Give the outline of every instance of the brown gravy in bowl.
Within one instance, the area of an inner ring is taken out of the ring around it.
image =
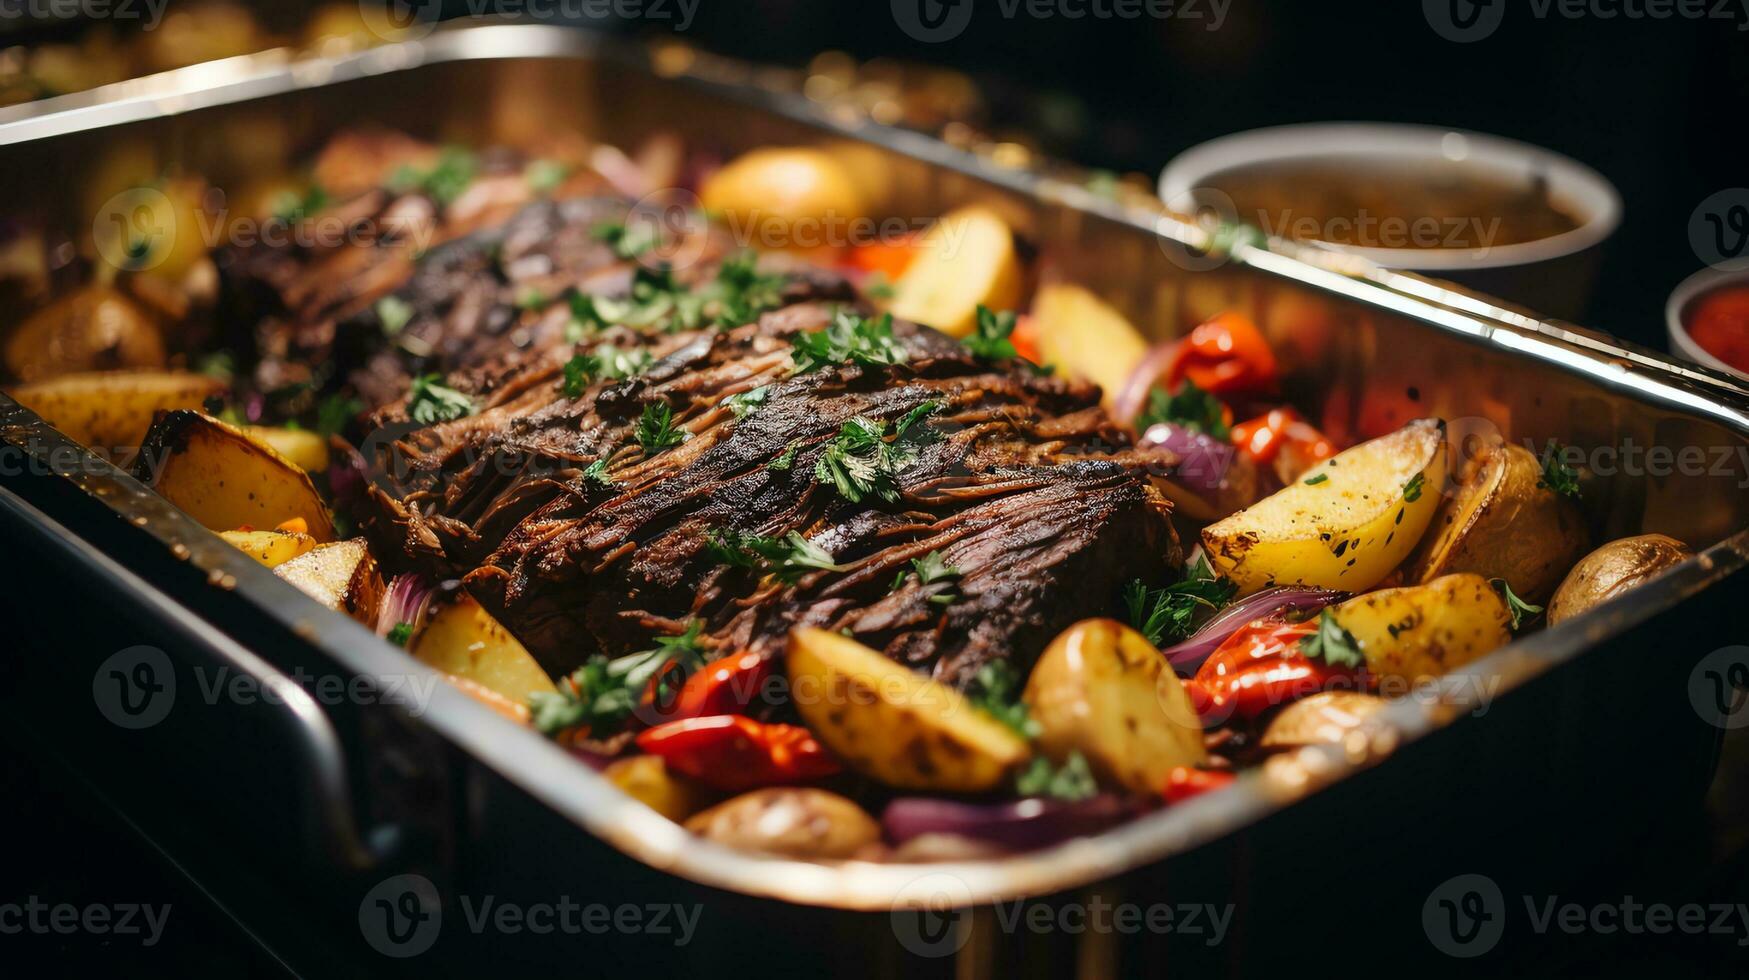
[[[1387,163],[1368,158],[1334,156],[1245,166],[1219,173],[1205,182],[1231,199],[1236,219],[1275,236],[1368,248],[1468,250],[1527,243],[1575,230],[1581,222],[1550,199],[1546,177],[1538,173],[1511,179],[1457,163]]]

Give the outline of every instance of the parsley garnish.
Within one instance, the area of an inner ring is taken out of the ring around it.
[[[410,389],[408,407],[410,417],[416,422],[427,425],[457,419],[472,414],[475,409],[472,399],[464,393],[441,383],[441,376],[437,374],[424,374],[414,378]]]
[[[1156,386],[1149,391],[1149,403],[1136,420],[1137,430],[1145,430],[1152,425],[1166,423],[1223,440],[1230,436],[1222,404],[1215,396],[1201,389],[1186,378],[1171,395]]]
[[[633,260],[658,245],[656,232],[649,224],[640,222],[630,225],[614,222],[603,222],[592,229],[592,237],[609,245],[617,257],[626,260]]]
[[[1423,473],[1417,473],[1403,485],[1403,498],[1405,502],[1416,502],[1421,496],[1424,488],[1425,478]]]
[[[781,581],[791,583],[810,570],[842,571],[844,567],[835,563],[831,554],[810,542],[797,531],[791,531],[781,538],[742,533],[729,529],[718,529],[710,534],[707,545],[707,554],[722,564],[750,569],[775,576]]]
[[[1545,611],[1543,606],[1526,603],[1513,592],[1508,582],[1503,578],[1493,578],[1489,582],[1500,594],[1506,604],[1511,617],[1511,628],[1515,631],[1519,630],[1523,622]]]
[[[870,298],[885,300],[893,298],[896,294],[896,287],[887,277],[884,273],[877,271],[870,275],[863,285],[863,293]]]
[[[743,419],[765,403],[769,395],[769,386],[762,386],[728,397],[723,403],[733,414],[737,420]]]
[[[584,725],[590,735],[597,737],[613,733],[631,714],[646,688],[655,680],[657,697],[665,697],[686,674],[702,666],[704,650],[698,642],[702,626],[698,620],[692,620],[683,635],[658,638],[657,647],[611,660],[599,655],[590,657],[583,667],[559,681],[557,692],[536,692],[530,696],[531,721],[545,735]],[[678,664],[680,677],[665,669],[672,663]]]
[[[1536,486],[1577,499],[1581,498],[1577,472],[1565,463],[1562,457],[1565,450],[1557,443],[1551,442],[1541,459],[1542,473]]]
[[[750,251],[742,251],[724,260],[719,268],[715,284],[707,298],[717,300],[716,326],[726,329],[752,322],[763,312],[779,307],[782,303],[781,292],[785,279],[778,275],[764,275],[757,272],[757,255]]]
[[[1035,738],[1039,732],[1038,722],[1030,718],[1028,707],[1021,699],[1021,683],[1012,664],[1006,660],[994,660],[981,667],[966,691],[968,700],[977,708],[985,712],[1024,738]]]
[[[1072,751],[1059,768],[1044,756],[1037,757],[1016,777],[1015,790],[1023,797],[1048,797],[1068,801],[1084,800],[1096,795],[1098,787],[1086,759],[1077,751]]]
[[[897,423],[889,438],[886,424],[882,420],[859,417],[847,421],[816,462],[815,475],[819,483],[832,485],[848,501],[856,504],[872,494],[892,503],[898,501],[897,474],[915,463],[922,447],[940,439],[940,433],[922,421],[940,408],[931,400],[916,407]]]
[[[548,159],[537,159],[529,162],[524,169],[524,179],[535,194],[543,196],[549,194],[560,186],[569,175],[571,170],[569,165],[560,161]]]
[[[593,379],[600,371],[601,363],[599,358],[591,355],[579,354],[569,359],[563,367],[563,375],[562,388],[566,397],[572,399],[577,399],[583,394]]]
[[[374,308],[379,320],[381,329],[385,336],[393,337],[399,334],[413,318],[415,311],[412,305],[399,297],[391,295],[378,300]]]
[[[318,434],[326,437],[342,432],[363,409],[363,404],[359,399],[339,394],[331,394],[317,404],[315,430]]]
[[[477,172],[478,164],[473,154],[459,147],[446,147],[440,153],[435,163],[429,167],[419,167],[409,164],[402,165],[391,174],[387,182],[388,188],[396,193],[422,192],[445,207],[455,201],[472,182]]]
[[[975,356],[989,360],[1003,360],[1017,357],[1017,351],[1010,338],[1015,328],[1017,317],[1013,311],[997,313],[980,304],[976,310],[975,330],[973,334],[962,339],[961,343]]]
[[[1328,481],[1328,473],[1319,473],[1302,481],[1303,485],[1312,486],[1318,485]]]
[[[1311,660],[1321,660],[1331,666],[1362,667],[1365,659],[1353,635],[1340,624],[1330,610],[1326,609],[1320,612],[1316,632],[1300,638],[1299,647],[1300,653]]]
[[[606,488],[611,488],[615,486],[615,482],[607,474],[607,456],[598,458],[590,463],[583,472],[583,477],[586,482],[592,482]]]
[[[569,297],[569,304],[571,315],[565,327],[565,340],[575,343],[605,327],[609,323],[597,310],[594,298],[580,292],[572,292]]]
[[[939,552],[933,550],[920,558],[910,559],[910,571],[900,570],[889,591],[895,591],[903,586],[908,577],[915,576],[920,586],[956,579],[962,574],[959,568],[947,564]],[[927,601],[939,605],[950,605],[960,597],[952,592],[940,592],[930,596]]]
[[[318,184],[311,184],[304,192],[288,191],[275,195],[271,210],[272,216],[275,220],[288,225],[319,211],[329,202],[324,187]]]
[[[514,298],[513,305],[522,310],[527,311],[539,310],[545,307],[548,301],[544,293],[533,287],[524,287],[518,291]]]
[[[386,638],[390,643],[404,648],[411,638],[413,631],[413,624],[404,621],[398,623],[387,632]]]
[[[1123,589],[1123,598],[1130,624],[1154,645],[1159,647],[1168,638],[1189,637],[1199,609],[1216,612],[1230,601],[1237,589],[1229,580],[1214,577],[1211,572],[1207,577],[1193,575],[1180,582],[1153,590],[1139,579],[1130,581]]]
[[[689,433],[673,424],[671,407],[664,401],[654,401],[645,405],[635,432],[635,437],[647,456],[678,445],[690,438]]]
[[[780,455],[767,464],[767,469],[773,471],[786,472],[792,468],[797,454],[803,443],[802,439],[798,438],[791,441]]]
[[[893,339],[891,314],[884,314],[877,318],[866,318],[852,312],[840,309],[835,313],[832,323],[822,330],[797,334],[792,339],[792,357],[795,373],[808,373],[830,365],[853,363],[866,366],[896,365],[906,360],[906,350]]]

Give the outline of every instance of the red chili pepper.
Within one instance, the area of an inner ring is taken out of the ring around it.
[[[1206,726],[1220,723],[1233,716],[1246,721],[1254,720],[1266,711],[1333,686],[1332,681],[1354,682],[1358,676],[1354,671],[1311,660],[1299,652],[1299,640],[1317,631],[1316,620],[1290,624],[1267,618],[1251,622],[1234,633],[1213,652],[1186,687]]]
[[[727,656],[705,666],[685,681],[668,716],[671,720],[730,714],[743,710],[758,697],[771,672],[771,659],[755,653],[740,653]]]
[[[762,723],[739,715],[721,715],[670,721],[637,735],[636,744],[645,752],[662,757],[666,765],[711,787],[730,792],[809,781],[838,773],[841,768],[804,726]]]
[[[1030,314],[1021,314],[1017,316],[1015,329],[1010,336],[1010,341],[1014,346],[1019,357],[1034,363],[1040,363],[1037,342],[1038,329],[1037,322]]]
[[[1231,785],[1236,779],[1236,774],[1229,770],[1214,770],[1185,766],[1177,766],[1170,770],[1162,793],[1166,803],[1173,804]]]
[[[1278,380],[1277,366],[1273,353],[1257,328],[1244,315],[1228,312],[1216,316],[1193,329],[1179,344],[1166,372],[1166,388],[1174,391],[1186,376],[1203,390],[1219,395],[1275,391]]]
[[[1293,480],[1310,467],[1336,454],[1336,445],[1291,408],[1280,408],[1232,427],[1231,438],[1240,451],[1259,465],[1275,465],[1284,482]]]
[[[907,270],[918,252],[913,237],[907,237],[898,241],[876,242],[860,245],[850,250],[847,258],[848,264],[855,268],[872,273],[879,272],[890,281],[898,279]]]

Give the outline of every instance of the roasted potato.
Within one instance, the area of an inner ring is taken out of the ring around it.
[[[889,309],[894,316],[930,326],[957,338],[973,333],[978,305],[999,311],[1014,309],[1020,302],[1023,276],[1011,229],[995,212],[981,206],[960,208],[944,215],[919,237],[916,256],[896,283]]]
[[[617,760],[606,767],[602,774],[628,795],[676,822],[682,822],[718,800],[721,794],[683,775],[669,771],[662,758],[652,755],[641,755]]]
[[[247,526],[274,527],[289,519],[303,518],[309,533],[319,542],[334,540],[332,521],[308,474],[270,447],[233,426],[198,412],[176,411],[162,417],[147,435],[138,465],[142,479],[177,506],[215,532]]]
[[[345,613],[364,625],[374,628],[380,603],[385,587],[377,565],[362,537],[317,547],[274,568],[274,573],[328,607]]]
[[[1438,508],[1446,471],[1447,448],[1442,421],[1425,419],[1345,451],[1313,467],[1300,480],[1252,506],[1203,529],[1202,542],[1217,573],[1234,581],[1243,596],[1272,585],[1304,585],[1360,592],[1379,584],[1413,550]]]
[[[1320,692],[1291,703],[1281,710],[1267,727],[1260,741],[1261,748],[1269,749],[1287,749],[1316,744],[1336,744],[1389,703],[1385,699],[1362,692],[1333,690]]]
[[[1450,573],[1471,572],[1488,579],[1503,578],[1517,595],[1532,605],[1546,602],[1566,570],[1572,566],[1587,545],[1587,533],[1581,513],[1569,498],[1539,484],[1543,470],[1536,456],[1523,446],[1503,443],[1487,447],[1465,464],[1454,493],[1442,501],[1430,527],[1406,569],[1408,581],[1426,582]]]
[[[113,287],[93,284],[60,297],[25,319],[8,335],[3,353],[7,373],[24,382],[36,382],[69,374],[130,369],[162,369],[166,364],[166,351],[161,329],[155,319],[133,299]]]
[[[1511,641],[1511,616],[1502,597],[1487,580],[1478,575],[1464,573],[1441,577],[1425,584],[1376,590],[1329,608],[1332,618],[1353,637],[1371,675],[1395,688],[1430,680],[1473,661]]]
[[[1070,284],[1050,284],[1040,287],[1033,300],[1032,315],[1040,360],[1072,376],[1100,385],[1103,401],[1108,410],[1147,351],[1147,340],[1124,316],[1087,290]],[[1133,420],[1118,420],[1128,425]]]
[[[1040,751],[1060,762],[1076,751],[1082,754],[1100,780],[1142,794],[1159,794],[1172,767],[1199,765],[1206,761],[1201,723],[1187,693],[1159,650],[1134,630],[1112,619],[1090,619],[1073,625],[1056,637],[1034,667],[1022,697],[1039,729],[1037,740]]]
[[[526,725],[530,723],[531,713],[528,704],[513,700],[474,681],[453,675],[445,674],[443,680],[517,724]]]
[[[209,376],[182,372],[122,371],[67,375],[47,381],[25,384],[8,389],[7,394],[76,442],[122,457],[130,456],[142,443],[157,413],[200,408],[208,398],[221,394],[225,385]]]
[[[267,567],[274,568],[313,549],[317,544],[316,540],[306,533],[275,530],[262,531],[250,530],[220,531],[220,536]]]
[[[309,473],[321,473],[327,470],[329,463],[329,447],[327,441],[317,433],[304,429],[247,425],[240,427],[245,435],[273,449],[295,465]]]
[[[843,763],[892,787],[972,792],[992,789],[1031,754],[1026,741],[999,722],[972,707],[958,691],[921,675],[841,634],[804,627],[791,632],[787,658],[792,695],[799,713],[816,735]]]
[[[1616,540],[1603,545],[1580,560],[1560,583],[1548,605],[1547,618],[1551,625],[1573,618],[1626,592],[1690,557],[1692,553],[1683,542],[1661,534],[1646,534]]]
[[[749,792],[701,812],[685,822],[686,829],[702,837],[734,848],[803,859],[847,859],[880,840],[880,828],[874,819],[853,802],[836,794],[812,788],[769,788]]]
[[[852,223],[864,218],[867,210],[853,174],[833,155],[813,148],[767,148],[752,151],[732,161],[705,180],[699,194],[705,209],[720,214],[740,242],[761,249],[810,253],[835,251],[850,241]]]
[[[533,692],[553,693],[557,687],[523,645],[468,594],[458,591],[432,615],[410,644],[410,652],[416,658],[440,671],[473,681],[518,703],[526,703]]]

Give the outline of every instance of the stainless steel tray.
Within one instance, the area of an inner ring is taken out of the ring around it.
[[[215,663],[274,684],[284,674],[364,678],[387,690],[431,674],[350,621],[313,603],[112,467],[69,445],[31,413],[0,396],[0,522],[17,548],[0,601],[20,621],[42,621],[43,609],[113,606],[116,615],[40,627],[6,695],[22,719],[46,715],[45,740],[206,881],[229,881],[240,855],[260,879],[239,893],[314,896],[290,935],[263,924],[262,940],[288,959],[317,954],[301,936],[326,922],[339,949],[365,950],[355,916],[362,893],[385,877],[413,871],[430,877],[456,922],[455,895],[601,893],[706,902],[704,942],[680,949],[623,937],[612,957],[676,968],[768,953],[771,937],[788,934],[794,964],[887,972],[924,966],[975,975],[1016,964],[1121,965],[1127,973],[1161,961],[1168,936],[1057,935],[1071,952],[1034,957],[1039,939],[998,926],[989,906],[1019,897],[1188,896],[1237,908],[1236,931],[1220,949],[1171,955],[1236,971],[1288,956],[1309,859],[1293,850],[1311,832],[1344,855],[1340,892],[1424,953],[1419,903],[1451,868],[1511,875],[1564,861],[1559,844],[1613,835],[1706,783],[1717,735],[1688,705],[1688,679],[1700,658],[1731,640],[1726,615],[1741,601],[1749,552],[1749,474],[1616,478],[1587,501],[1598,538],[1655,529],[1696,544],[1699,556],[1615,605],[1519,641],[1442,682],[1435,694],[1395,703],[1370,741],[1279,758],[1226,791],[1161,811],[1104,835],[1008,860],[921,866],[856,863],[827,867],[742,854],[697,841],[620,793],[554,745],[441,684],[414,707],[368,698],[202,707],[208,720],[122,731],[90,709],[94,671],[114,652],[158,637],[186,691]],[[561,127],[624,146],[664,128],[730,152],[765,144],[855,140],[893,177],[889,213],[922,219],[974,199],[998,208],[1043,251],[1050,274],[1093,288],[1157,337],[1173,336],[1223,308],[1250,312],[1279,350],[1294,398],[1339,431],[1429,414],[1583,448],[1659,444],[1735,453],[1749,445],[1749,390],[1729,379],[1447,286],[1281,242],[1210,257],[1207,232],[1175,216],[1107,200],[1071,180],[1023,171],[806,100],[757,70],[675,47],[645,53],[564,28],[498,25],[463,28],[337,60],[291,63],[274,52],[35,104],[0,127],[0,213],[80,228],[78,182],[115,147],[136,142],[222,183],[270,156],[292,158],[341,126],[374,121],[432,138],[514,142]],[[891,910],[923,888],[954,906],[979,906],[956,957],[915,959]],[[466,960],[505,940],[529,958],[537,940],[446,929],[438,947]],[[1605,778],[1618,763],[1662,760],[1633,787]],[[1562,822],[1582,806],[1585,827]]]

